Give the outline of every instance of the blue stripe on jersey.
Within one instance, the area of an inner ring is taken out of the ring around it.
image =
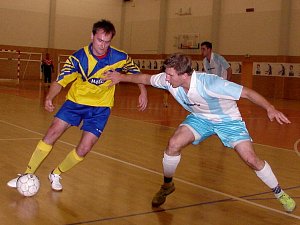
[[[86,54],[84,47],[73,54],[73,55],[68,58],[62,70],[60,75],[58,76],[57,81],[64,79],[64,77],[72,74],[75,72],[81,74],[82,80],[85,81],[90,77],[91,77],[101,69],[107,66],[112,65],[121,61],[128,60],[128,64],[122,67],[114,68],[118,73],[123,71],[128,73],[135,74],[140,73],[139,69],[134,65],[132,65],[132,60],[128,59],[128,55],[126,53],[116,49],[112,47],[109,47],[107,55],[103,59],[99,59],[93,54],[92,49],[91,43],[88,47],[88,49],[90,56]],[[93,57],[94,61],[89,60],[89,57]],[[95,63],[95,67],[88,64]],[[89,71],[90,67],[94,70]]]
[[[100,59],[93,55],[92,51],[91,46],[86,46],[76,52],[68,58],[61,72],[56,81],[64,87],[69,83],[73,82],[67,94],[67,99],[79,104],[92,106],[113,107],[115,86],[109,88],[110,81],[104,81],[104,72],[111,70],[122,71],[126,73],[135,74],[140,72],[139,68],[135,65],[133,61],[126,53],[111,46],[109,48],[106,56]]]

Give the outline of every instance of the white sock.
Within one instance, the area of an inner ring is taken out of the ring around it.
[[[255,171],[256,175],[270,188],[273,189],[278,186],[278,182],[277,179],[274,174],[269,164],[265,161],[265,164],[263,168],[259,171]]]
[[[181,157],[181,155],[175,156],[170,156],[165,153],[164,154],[163,162],[163,166],[164,176],[167,177],[173,177],[173,176],[178,165],[180,161]]]

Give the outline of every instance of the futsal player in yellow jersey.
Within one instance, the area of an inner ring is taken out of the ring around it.
[[[69,57],[56,81],[52,83],[49,92],[46,97],[45,104],[45,109],[50,112],[54,112],[53,100],[67,84],[73,82],[71,87],[67,94],[65,102],[57,113],[45,136],[40,140],[35,149],[27,166],[25,173],[35,173],[38,168],[50,152],[53,146],[60,136],[71,126],[77,126],[82,122],[81,130],[83,130],[81,139],[79,143],[53,171],[49,175],[49,179],[53,190],[58,191],[62,191],[62,184],[60,183],[61,173],[66,172],[83,160],[87,153],[91,151],[92,147],[96,143],[104,129],[114,102],[114,95],[115,89],[108,87],[109,83],[102,79],[104,71],[114,70],[131,74],[138,74],[140,71],[133,61],[126,53],[111,46],[111,41],[116,32],[113,24],[109,21],[105,20],[101,20],[93,25],[92,36],[91,34],[92,42],[90,45],[79,50]],[[141,92],[139,99],[139,108],[143,111],[147,105],[147,92],[144,85],[138,84]],[[16,188],[17,177],[11,180],[6,184],[11,187]]]

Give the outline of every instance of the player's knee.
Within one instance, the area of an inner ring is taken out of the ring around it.
[[[170,155],[176,155],[180,154],[181,147],[180,143],[175,139],[177,138],[171,138],[169,141],[167,150],[167,154]]]
[[[56,127],[55,126],[51,126],[48,131],[46,135],[46,139],[53,140],[53,139],[55,140],[61,135],[62,131]]]
[[[251,156],[247,158],[246,161],[247,165],[253,169],[254,170],[258,171],[262,169],[264,165],[264,162],[262,160],[255,156]]]
[[[91,150],[91,148],[87,146],[81,146],[77,148],[76,151],[76,152],[78,156],[83,157],[87,155]]]

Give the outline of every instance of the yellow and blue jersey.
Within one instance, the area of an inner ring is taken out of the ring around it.
[[[119,72],[124,72],[128,74],[136,74],[141,72],[138,67],[128,55],[128,54],[111,46],[108,49],[106,56],[100,59],[97,58],[92,52],[92,46],[91,44],[79,50],[69,57],[66,62],[57,78],[57,82],[64,87],[73,81],[73,83],[66,97],[69,100],[82,105],[106,107],[112,107],[114,103],[114,98],[115,86],[108,87],[111,82],[103,80],[104,72],[111,70],[115,70]]]

